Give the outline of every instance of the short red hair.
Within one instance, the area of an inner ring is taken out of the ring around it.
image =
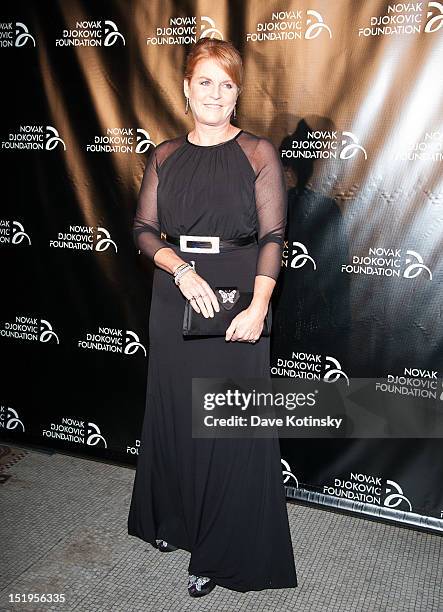
[[[196,42],[187,56],[184,74],[184,78],[190,81],[193,75],[196,65],[200,60],[209,59],[215,60],[229,76],[237,86],[240,94],[242,89],[243,77],[243,62],[240,54],[231,42],[222,40],[203,37]]]

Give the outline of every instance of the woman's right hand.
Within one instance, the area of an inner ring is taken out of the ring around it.
[[[214,310],[219,313],[220,307],[216,296],[207,282],[193,270],[188,270],[180,279],[178,287],[182,293],[189,301],[194,310],[198,313],[202,313],[205,318],[214,317]]]

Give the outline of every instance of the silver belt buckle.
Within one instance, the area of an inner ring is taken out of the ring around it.
[[[185,235],[180,235],[180,250],[186,252],[191,252],[220,253],[220,237],[197,236]],[[208,242],[212,245],[209,247],[188,247],[187,244],[188,241]]]

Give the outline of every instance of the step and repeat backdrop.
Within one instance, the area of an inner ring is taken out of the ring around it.
[[[2,360],[0,394],[0,436],[4,440],[135,465],[145,405],[147,365],[149,358],[148,320],[153,266],[132,241],[132,223],[146,159],[153,146],[192,130],[192,117],[184,113],[183,68],[188,48],[202,36],[231,40],[242,53],[245,70],[244,91],[238,99],[236,126],[271,139],[279,150],[287,179],[288,221],[281,273],[273,298],[272,377],[334,382],[368,379],[366,390],[355,402],[368,411],[396,403],[410,427],[405,437],[281,439],[282,473],[288,496],[434,529],[443,529],[443,454],[441,437],[414,436],[414,424],[425,414],[441,420],[443,352],[442,286],[443,270],[443,125],[442,121],[443,3],[434,1],[416,3],[291,1],[197,2],[159,0],[57,1],[1,3],[0,48],[2,63],[1,165],[3,172],[0,220],[1,285],[0,348]]]

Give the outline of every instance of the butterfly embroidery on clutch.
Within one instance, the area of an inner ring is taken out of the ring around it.
[[[223,303],[229,302],[233,304],[234,304],[234,300],[236,292],[236,288],[235,290],[229,291],[219,290],[222,300]]]
[[[225,310],[231,310],[240,298],[240,293],[238,288],[234,288],[227,286],[229,287],[218,287],[216,290],[218,297],[219,302],[224,309]]]

